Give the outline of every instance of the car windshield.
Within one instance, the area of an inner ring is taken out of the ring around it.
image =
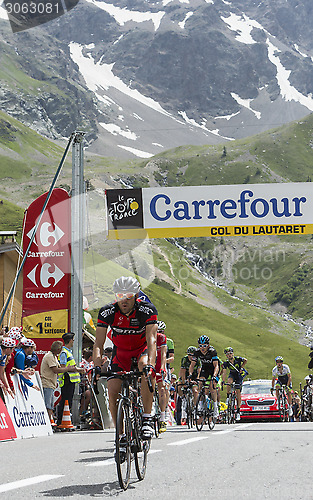
[[[270,390],[271,388],[270,384],[243,384],[242,390],[242,394],[270,394]]]

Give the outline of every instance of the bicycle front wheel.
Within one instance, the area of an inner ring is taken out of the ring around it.
[[[229,396],[229,401],[227,409],[227,422],[228,424],[232,424],[235,423],[235,398],[233,394]]]
[[[204,394],[200,393],[198,397],[196,405],[195,420],[197,431],[201,431],[205,422],[206,412],[206,398]]]
[[[129,414],[129,408],[124,399],[120,399],[118,406],[115,439],[115,458],[119,483],[122,489],[126,490],[129,484],[131,467],[131,424]]]
[[[187,421],[188,427],[190,430],[193,426],[194,422],[194,411],[193,396],[189,394],[187,397],[187,406],[186,410],[187,414]]]
[[[211,399],[210,402],[208,412],[208,418],[207,418],[209,429],[211,430],[215,427],[215,423],[214,410],[213,402]]]
[[[136,471],[137,476],[139,480],[143,480],[145,476],[146,472],[147,462],[148,453],[150,448],[150,440],[142,440],[141,443],[141,449],[136,451],[134,454],[134,458]]]

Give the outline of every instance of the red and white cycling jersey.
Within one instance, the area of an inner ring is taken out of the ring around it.
[[[99,312],[97,326],[106,328],[111,327],[110,338],[115,346],[124,350],[134,351],[138,349],[146,344],[146,326],[148,325],[157,323],[157,310],[153,304],[143,301],[136,301],[133,311],[128,316],[122,313],[120,310],[117,302],[110,303],[101,308]]]

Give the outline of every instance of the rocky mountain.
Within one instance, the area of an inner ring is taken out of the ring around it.
[[[217,144],[253,135],[307,115],[313,110],[313,34],[312,19],[313,9],[311,0],[195,0],[81,0],[75,8],[58,19],[24,32],[11,34],[4,8],[0,8],[1,69],[0,74],[1,109],[49,137],[67,136],[75,128],[86,130],[91,151],[108,156],[131,157],[146,157],[183,144]]]

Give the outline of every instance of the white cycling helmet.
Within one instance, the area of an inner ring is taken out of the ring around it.
[[[165,330],[166,329],[166,325],[165,322],[158,320],[157,323],[158,331],[160,332]]]
[[[116,293],[132,293],[137,294],[140,290],[140,284],[138,280],[136,278],[129,276],[128,277],[122,276],[114,281],[113,286],[113,292]]]

